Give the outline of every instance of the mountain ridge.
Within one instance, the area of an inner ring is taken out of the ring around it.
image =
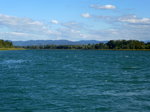
[[[95,44],[102,43],[106,43],[109,41],[105,41],[91,40],[82,40],[78,41],[64,40],[29,40],[25,41],[10,41],[12,42],[14,46],[34,46],[38,45],[36,46],[41,45],[82,45]],[[150,40],[146,40],[148,41],[144,41],[142,42],[146,43],[150,42]]]
[[[30,40],[26,41],[12,41],[13,45],[16,46],[27,46],[42,45],[80,45],[95,44],[101,43],[105,43],[108,41],[104,41],[92,40],[83,40],[77,41],[63,40]]]

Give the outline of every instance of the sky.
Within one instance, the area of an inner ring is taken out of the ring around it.
[[[149,14],[150,9],[149,4],[150,6],[150,0],[0,0],[0,39],[7,40],[19,41],[32,40],[70,40],[74,41],[83,40],[98,40],[102,41],[111,40],[123,40],[121,39],[129,40],[131,39],[144,41],[146,40],[150,40],[150,12]]]

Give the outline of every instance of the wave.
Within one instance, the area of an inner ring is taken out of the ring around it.
[[[28,60],[24,60],[20,59],[21,60],[5,60],[1,63],[4,64],[20,64],[26,62]]]
[[[132,69],[139,69],[141,68],[134,66],[130,66],[132,67],[122,67],[121,69],[129,70]]]

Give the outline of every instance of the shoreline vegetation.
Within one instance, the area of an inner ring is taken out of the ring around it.
[[[42,45],[26,46],[22,46],[20,47],[12,45],[14,44],[10,41],[8,41],[0,40],[0,50],[30,50],[47,49],[51,50],[55,49],[62,50],[60,49],[73,50],[126,50],[130,51],[137,50],[150,51],[150,42],[145,43],[141,41],[135,40],[111,40],[106,43],[93,44],[83,45]]]
[[[0,51],[9,50],[25,50],[27,49],[21,48],[0,48]]]
[[[0,50],[26,50],[24,48],[20,48],[14,47],[12,42],[8,41],[0,40]]]
[[[150,51],[150,42],[145,43],[141,41],[135,40],[111,40],[106,43],[93,44],[83,45],[42,45],[26,46],[22,46],[23,48],[28,49],[61,49],[76,50],[143,50]]]

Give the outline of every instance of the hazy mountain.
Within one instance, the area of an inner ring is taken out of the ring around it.
[[[82,45],[93,44],[102,43],[106,43],[109,41],[104,41],[90,40],[84,40],[76,41],[62,40],[30,40],[28,41],[12,41],[14,46],[25,46],[40,45]],[[145,40],[147,41],[142,41],[146,43],[149,42],[150,42],[150,40]]]
[[[150,42],[150,40],[145,40],[147,41],[143,41],[146,43]]]
[[[28,41],[12,41],[13,43],[13,45],[18,46],[25,46],[40,45],[84,45],[91,44],[104,43],[108,41],[104,41],[90,40],[86,40],[76,41],[62,40],[30,40]]]

